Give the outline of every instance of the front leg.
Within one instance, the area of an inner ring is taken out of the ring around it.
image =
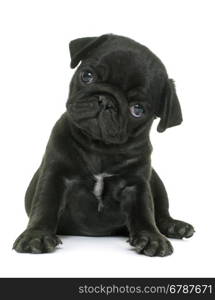
[[[40,170],[40,174],[33,199],[29,217],[29,222],[26,230],[18,237],[13,246],[13,247],[17,252],[32,253],[39,253],[50,252],[54,250],[57,245],[61,243],[60,239],[56,236],[56,232],[59,213],[62,201],[64,190],[65,189],[64,185],[63,178],[59,172],[62,166],[56,165],[43,165]]]
[[[139,179],[135,179],[134,183],[130,183],[123,191],[123,209],[127,216],[127,225],[129,230],[130,236],[129,241],[131,245],[135,247],[138,253],[144,254],[148,256],[164,256],[169,255],[174,251],[170,243],[159,231],[156,225],[154,215],[154,208],[153,201],[151,193],[150,185],[147,181]]]
[[[173,219],[170,215],[169,212],[169,203],[168,196],[163,183],[154,169],[152,171],[150,183],[151,186],[154,203],[155,211],[155,216],[157,225],[161,233],[162,233],[166,236],[172,238],[188,238],[192,236],[194,232],[194,230],[193,226],[185,222],[178,220]]]

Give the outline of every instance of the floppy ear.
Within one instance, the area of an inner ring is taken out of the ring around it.
[[[104,42],[110,35],[106,34],[99,37],[88,37],[76,39],[70,42],[69,45],[71,60],[71,68],[75,68],[82,59],[88,55],[90,51],[98,46]]]
[[[158,117],[160,117],[160,121],[158,125],[157,130],[158,132],[162,132],[166,130],[167,128],[175,126],[181,124],[183,119],[182,118],[182,114],[180,105],[176,92],[174,82],[172,79],[168,79],[165,87],[163,97],[162,97],[160,106],[159,111],[157,114]]]

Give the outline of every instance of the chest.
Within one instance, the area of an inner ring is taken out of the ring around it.
[[[104,173],[99,173],[101,174],[94,175],[95,182],[93,188],[93,193],[96,198],[98,202],[98,211],[101,211],[103,208],[104,207],[103,200],[104,193],[105,181],[106,178],[109,178],[113,176],[112,174]],[[107,186],[107,182],[106,180],[106,184]]]

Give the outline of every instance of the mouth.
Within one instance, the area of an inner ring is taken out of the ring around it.
[[[98,122],[101,134],[102,140],[106,142],[107,143],[115,143],[120,144],[125,142],[126,138],[124,126],[124,122],[122,122],[118,109],[109,102],[106,104],[102,106],[104,107],[100,108],[100,109],[98,117]]]

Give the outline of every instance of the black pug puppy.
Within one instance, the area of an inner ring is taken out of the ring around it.
[[[150,128],[155,118],[159,116],[160,120],[157,130],[162,133],[166,128],[178,125],[182,122],[181,108],[176,93],[173,81],[169,79],[165,68],[161,61],[146,47],[128,38],[115,35],[109,34],[98,37],[91,37],[76,39],[70,43],[71,67],[75,67],[81,62],[71,81],[66,111],[57,122],[51,134],[41,165],[33,177],[27,190],[25,200],[26,211],[30,218],[27,228],[16,240],[13,247],[17,252],[40,253],[53,251],[57,245],[61,242],[57,235],[74,235],[97,236],[128,235],[130,244],[136,248],[137,252],[150,256],[165,256],[173,253],[173,248],[165,236],[172,238],[187,238],[193,236],[194,230],[190,224],[173,219],[169,213],[168,197],[164,186],[158,175],[152,167],[150,157],[152,149],[149,137]]]

